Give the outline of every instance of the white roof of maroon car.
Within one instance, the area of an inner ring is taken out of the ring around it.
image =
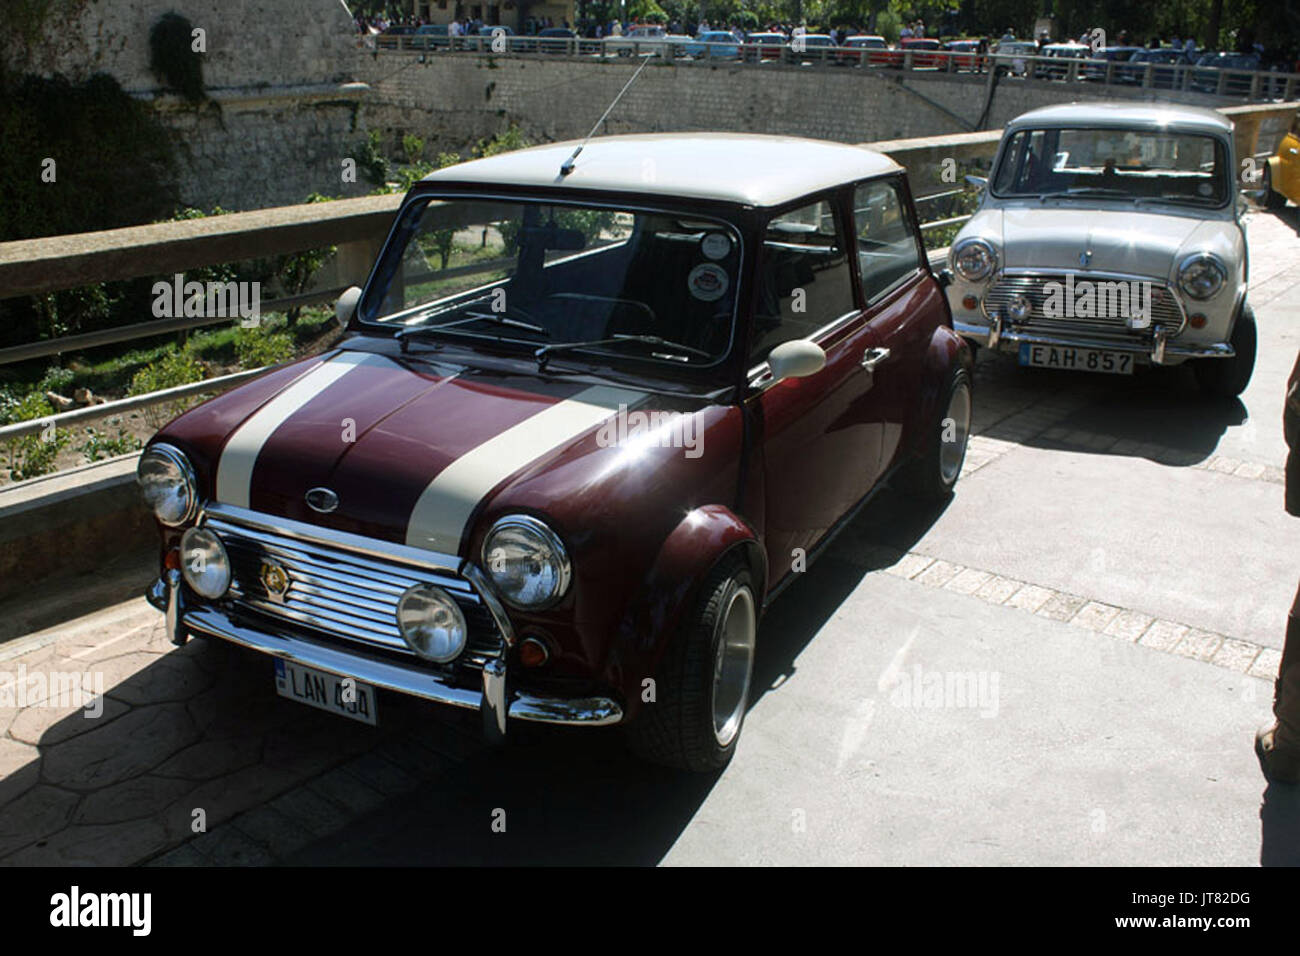
[[[500,154],[435,171],[423,180],[429,183],[467,183],[508,186],[557,187],[598,191],[613,191],[716,200],[758,206],[774,206],[838,185],[900,170],[900,166],[883,154],[863,147],[797,137],[719,133],[677,133],[673,134],[640,134],[593,138],[581,152],[570,175],[560,176],[561,166],[578,145],[578,141],[551,144]]]
[[[1074,103],[1039,108],[1020,115],[1008,124],[1008,129],[1026,126],[1083,126],[1130,127],[1159,126],[1218,133],[1231,131],[1232,123],[1226,116],[1213,110],[1193,106],[1137,103],[1129,101],[1121,102]]]

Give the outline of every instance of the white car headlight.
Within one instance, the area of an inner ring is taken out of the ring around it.
[[[145,500],[159,521],[170,526],[179,526],[192,519],[198,510],[197,484],[193,468],[183,453],[173,446],[163,443],[152,445],[141,457],[137,469],[137,480]]]
[[[564,547],[558,536],[542,520],[526,515],[508,515],[498,520],[485,537],[482,548],[482,565],[499,591],[503,600],[518,609],[529,610],[546,607],[561,598],[570,584],[571,565]]]
[[[225,594],[231,582],[231,567],[227,551],[218,536],[206,528],[190,528],[183,535],[181,541],[181,568],[185,581],[197,594],[210,599],[217,599]]]
[[[1198,253],[1184,259],[1179,267],[1178,282],[1180,289],[1191,298],[1199,300],[1209,299],[1220,291],[1227,279],[1227,270],[1218,258],[1208,253]]]
[[[997,254],[991,243],[984,239],[973,238],[959,242],[952,250],[951,259],[954,271],[963,279],[973,282],[981,281],[989,277],[997,268]]]
[[[426,659],[442,663],[449,662],[459,656],[466,644],[468,632],[464,615],[452,597],[442,588],[430,585],[415,585],[406,591],[399,600],[396,614],[398,626],[403,638],[416,654]]]

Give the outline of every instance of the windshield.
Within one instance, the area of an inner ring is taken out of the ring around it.
[[[525,200],[452,199],[419,201],[405,208],[390,247],[362,301],[359,316],[366,325],[418,332],[431,337],[476,338],[525,347],[529,353],[544,345],[648,336],[688,346],[691,350],[632,346],[626,341],[595,343],[582,350],[620,361],[643,361],[700,367],[716,364],[730,347],[741,254],[740,234],[730,224],[693,215],[600,206],[564,205]]]
[[[1018,196],[1104,198],[1179,202],[1216,208],[1225,204],[1230,196],[1231,178],[1225,145],[1216,137],[1200,134],[1174,133],[1148,128],[1050,128],[1019,130],[1012,134],[1003,148],[991,187],[993,194],[1000,197]]]

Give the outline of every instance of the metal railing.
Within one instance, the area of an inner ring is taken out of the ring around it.
[[[339,277],[342,282],[362,284],[403,197],[386,195],[258,210],[215,217],[0,244],[0,298],[80,287],[97,282],[132,279],[333,245],[338,246]],[[969,214],[926,218],[924,211],[967,191],[945,177],[946,159],[988,167],[996,151],[1001,131],[991,131],[868,143],[908,169],[923,233],[969,220]],[[52,424],[57,428],[200,395],[213,394],[232,388],[265,370],[254,369],[0,427],[0,441],[40,433]],[[183,329],[241,321],[237,318],[204,316],[139,322],[91,333],[48,339],[0,350],[0,364],[151,337]],[[1271,155],[1271,134],[1282,132],[1300,103],[1228,107],[1222,111],[1236,121],[1239,157]],[[264,311],[332,299],[343,290],[341,286],[264,303]],[[1260,150],[1260,132],[1268,123],[1274,127]]]
[[[756,67],[789,66],[978,75],[992,72],[1013,79],[1204,94],[1221,98],[1255,101],[1290,100],[1300,94],[1300,73],[1259,70],[1228,69],[1184,63],[1125,62],[1109,59],[959,50],[869,47],[855,44],[835,45],[811,38],[796,47],[794,41],[706,42],[683,36],[590,38],[550,36],[484,35],[450,37],[436,34],[381,34],[360,37],[359,44],[378,53],[411,53],[426,57],[458,54],[555,57],[584,60],[605,60],[629,57],[657,56],[682,65],[742,65]]]

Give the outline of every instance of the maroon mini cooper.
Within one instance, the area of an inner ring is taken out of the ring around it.
[[[858,147],[785,137],[690,134],[612,137],[529,149],[439,170],[409,192],[364,290],[348,290],[338,305],[348,333],[332,352],[278,368],[179,417],[152,439],[139,464],[139,482],[162,527],[162,575],[149,592],[178,644],[193,634],[221,638],[271,655],[281,695],[374,724],[381,689],[481,711],[488,736],[503,739],[509,719],[595,726],[624,723],[633,746],[649,758],[702,771],[724,765],[734,751],[747,706],[760,613],[885,481],[924,497],[946,497],[960,473],[971,415],[970,359],[923,251],[904,170],[886,157]]]

